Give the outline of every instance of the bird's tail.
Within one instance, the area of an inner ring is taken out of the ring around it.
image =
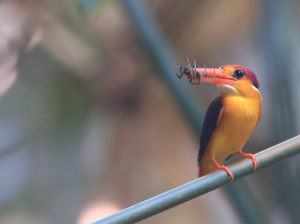
[[[202,160],[199,165],[198,168],[197,176],[200,177],[204,176],[208,174],[217,170],[216,166],[211,162],[209,161]]]
[[[198,178],[201,177],[200,168],[200,166],[198,166],[198,169],[197,174]]]

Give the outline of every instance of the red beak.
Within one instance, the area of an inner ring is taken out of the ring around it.
[[[234,81],[238,80],[226,73],[225,72],[223,69],[205,68],[196,68],[197,73],[198,72],[201,72],[201,74],[205,74],[207,76],[211,76],[211,78],[209,77],[202,77],[201,76],[200,81],[203,82],[210,84],[219,85],[219,84],[224,85],[233,85]]]

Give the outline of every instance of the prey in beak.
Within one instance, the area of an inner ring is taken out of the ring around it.
[[[196,67],[196,63],[194,60],[194,64],[192,68],[189,62],[189,59],[187,59],[188,63],[188,66],[182,67],[179,68],[179,75],[177,72],[175,68],[175,66],[179,63],[177,62],[173,67],[173,69],[178,78],[182,78],[184,74],[185,75],[186,75],[189,80],[190,84],[196,84],[205,83],[217,85],[233,85],[233,82],[238,80],[232,76],[226,73],[222,68],[223,67],[217,68],[206,68],[204,64],[203,63],[204,68],[198,68]]]

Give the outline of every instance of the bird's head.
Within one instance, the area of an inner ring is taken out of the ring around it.
[[[254,73],[250,70],[245,67],[238,65],[224,65],[217,69],[211,68],[196,68],[197,72],[205,73],[207,76],[200,79],[207,83],[217,85],[220,90],[221,95],[238,95],[247,97],[251,97],[251,96],[255,97],[260,96],[259,90],[259,83]],[[213,79],[206,77],[209,76],[214,77]]]

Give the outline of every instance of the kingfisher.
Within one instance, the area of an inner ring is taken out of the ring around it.
[[[205,116],[200,139],[200,147],[197,160],[198,166],[198,177],[200,177],[217,170],[222,169],[226,171],[231,181],[235,178],[229,168],[221,164],[226,160],[235,154],[244,158],[248,158],[252,159],[255,171],[259,163],[253,154],[241,152],[243,147],[252,134],[260,119],[261,115],[261,104],[262,98],[259,90],[259,83],[254,73],[247,68],[240,65],[225,65],[218,68],[197,68],[194,61],[194,66],[180,67],[180,74],[178,74],[174,68],[176,64],[174,65],[173,69],[179,78],[186,74],[191,83],[195,84],[206,83],[218,86],[220,94],[210,105]]]

